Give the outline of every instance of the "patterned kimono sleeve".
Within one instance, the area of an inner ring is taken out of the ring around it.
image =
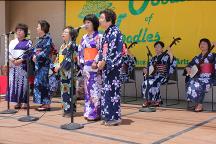
[[[154,57],[152,58],[151,58],[147,65],[148,66],[144,68],[146,68],[150,67],[151,65],[152,67],[155,60],[155,57]]]
[[[82,39],[79,46],[78,46],[77,59],[78,57],[77,63],[80,68],[83,69],[84,65],[84,49],[82,45],[83,37]]]
[[[123,48],[122,34],[119,32],[114,31],[111,35],[108,43],[108,51],[106,56],[104,60],[106,61],[106,70],[111,71],[116,68],[121,67],[122,63],[122,46]]]
[[[96,46],[97,50],[98,48],[98,53],[95,57],[93,61],[94,62],[98,63],[100,54],[101,47],[102,37],[99,33],[98,39],[96,43],[97,43]]]
[[[174,56],[171,62],[170,57],[169,60],[168,73],[169,75],[173,74],[176,68],[177,64],[176,58]]]
[[[41,61],[43,63],[45,59],[48,59],[51,51],[51,46],[52,40],[49,38],[47,38],[43,41],[45,41],[44,44],[44,48],[42,49],[45,49],[36,56],[36,60],[40,63]]]
[[[196,64],[198,60],[197,56],[196,56],[188,63],[187,67],[191,67]]]
[[[78,45],[77,47],[76,43],[72,43],[68,49],[67,47],[67,52],[65,57],[62,63],[61,64],[61,68],[65,69],[67,72],[71,67],[72,57],[72,53],[75,53],[73,52],[78,50]]]
[[[56,57],[50,62],[50,68],[53,72],[56,66],[57,67],[59,64],[59,53],[57,49],[56,48],[55,53]]]
[[[102,40],[101,42],[98,49],[98,59],[96,60],[101,61],[102,61],[103,57],[103,53]],[[103,38],[102,37],[102,39],[103,39]]]
[[[31,48],[32,46],[32,42],[33,41],[29,40],[26,46],[27,46],[26,50],[27,50],[25,53],[22,57],[23,60],[31,59],[33,55],[33,49]]]

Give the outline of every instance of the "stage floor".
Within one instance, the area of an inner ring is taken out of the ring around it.
[[[62,113],[60,99],[56,98],[53,103],[51,111],[44,113],[35,111],[34,109],[37,105],[32,105],[31,114],[33,116],[42,117],[36,122],[31,123],[19,122],[17,119],[26,115],[26,110],[20,110],[16,115],[6,115],[0,114],[0,144],[127,144],[158,144],[162,143],[167,144],[216,144],[216,116],[215,112],[207,112],[197,113],[185,110],[186,109],[164,108],[158,108],[156,112],[152,113],[144,113],[139,112],[139,105],[122,104],[122,124],[119,126],[115,126],[109,127],[101,125],[101,121],[95,122],[87,122],[83,117],[83,101],[78,101],[78,111],[74,119],[75,122],[85,125],[83,129],[71,131],[64,130],[60,128],[61,125],[70,122],[70,118],[62,117]],[[6,102],[1,99],[0,106],[0,111],[5,110],[6,106]]]

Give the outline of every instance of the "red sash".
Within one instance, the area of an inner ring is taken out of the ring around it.
[[[96,48],[85,48],[84,51],[84,59],[85,61],[94,60],[94,59],[98,53],[98,49]]]
[[[204,63],[206,64],[201,64],[200,67],[200,72],[203,73],[213,73],[214,72],[214,68],[213,64],[209,63]]]
[[[158,72],[164,74],[167,72],[167,66],[163,64],[157,64],[156,67]]]

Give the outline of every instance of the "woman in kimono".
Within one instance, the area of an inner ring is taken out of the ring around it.
[[[29,57],[27,53],[25,54],[24,52],[30,48],[32,44],[32,42],[30,40],[26,39],[28,32],[28,26],[24,24],[18,24],[15,29],[17,37],[18,38],[16,38],[10,42],[9,47],[9,58],[10,62],[9,79],[9,89],[6,98],[6,100],[17,103],[14,108],[16,109],[20,109],[22,106],[24,103],[23,108],[26,108],[27,98],[27,72],[27,66],[26,59]]]
[[[142,107],[156,106],[160,106],[161,101],[160,90],[160,86],[168,81],[169,77],[174,71],[176,67],[176,60],[173,55],[171,48],[169,47],[167,53],[163,53],[164,43],[160,41],[159,41],[154,44],[154,46],[156,54],[150,61],[148,65],[148,67],[153,66],[156,62],[156,72],[151,75],[150,75],[147,77],[145,76],[144,80],[142,84],[142,91],[141,91],[144,98],[144,102]],[[144,68],[143,70],[143,74],[146,75],[147,74],[147,68]]]
[[[69,26],[65,28],[62,34],[62,38],[64,42],[61,47],[60,47],[58,56],[55,64],[55,68],[54,70],[55,72],[59,72],[60,76],[61,90],[61,94],[64,112],[62,116],[67,117],[71,116],[71,109],[72,111],[71,104],[71,94],[70,90],[71,86],[71,64],[72,60],[71,55],[75,51],[77,51],[78,47],[75,42],[78,34],[73,27]],[[73,96],[73,108],[74,107],[73,111],[76,111],[76,104],[75,106],[76,97]],[[73,95],[75,94],[75,83],[73,86],[74,90],[73,91]]]
[[[189,74],[190,76],[191,71],[191,67],[194,65],[198,65],[203,57],[204,59],[204,62],[199,65],[200,69],[200,72],[192,78],[189,78],[186,82],[186,92],[187,100],[190,101],[195,102],[195,112],[200,112],[203,110],[203,106],[202,105],[205,95],[205,93],[209,91],[210,87],[212,86],[213,80],[213,76],[215,72],[216,68],[216,65],[215,54],[214,54],[210,52],[209,54],[209,50],[211,47],[211,43],[208,39],[205,38],[201,39],[199,43],[199,47],[201,51],[201,54],[198,55],[193,58],[191,62],[190,61],[186,68],[187,74]],[[207,53],[207,57],[204,58],[204,55],[206,55]]]
[[[134,69],[136,64],[136,59],[132,54],[129,49],[128,50],[126,44],[124,44],[123,47],[124,51],[123,49],[123,62],[120,75],[121,81],[123,83],[128,82],[130,77],[130,75]]]
[[[95,65],[95,64],[98,60],[98,53],[101,40],[102,36],[98,33],[99,21],[96,15],[90,14],[84,17],[83,23],[85,24],[87,33],[82,38],[78,51],[79,65],[83,65],[84,86],[85,92],[85,99],[84,114],[84,118],[88,120],[96,120],[100,119],[101,115],[101,108],[100,104],[102,83],[101,77],[101,73],[99,72],[97,68],[92,68],[92,64]]]
[[[104,124],[108,126],[119,125],[121,122],[120,96],[121,94],[120,92],[121,88],[120,71],[122,64],[122,48],[123,46],[122,35],[119,29],[115,24],[116,19],[116,15],[115,12],[109,9],[107,9],[100,12],[100,16],[99,20],[101,27],[105,29],[102,40],[102,45],[99,57],[98,68],[102,70],[102,80],[103,84],[101,102],[102,120],[103,120],[102,124]]]
[[[56,59],[57,59],[58,52],[54,45],[53,43],[51,47],[51,52],[50,56],[51,60],[49,72],[49,77],[48,75],[49,81],[49,96],[51,100],[53,96],[58,89],[60,84],[59,80],[59,76],[58,73],[54,72],[54,70],[55,64],[54,64]]]
[[[34,93],[33,102],[37,104],[41,104],[42,105],[35,110],[42,111],[49,111],[50,109],[51,100],[49,96],[49,83],[48,76],[49,72],[50,64],[51,61],[49,56],[50,56],[51,51],[52,39],[50,36],[49,31],[50,26],[48,22],[44,20],[42,20],[38,22],[37,32],[39,37],[34,47],[34,53],[33,60],[35,63],[35,70],[34,89]]]

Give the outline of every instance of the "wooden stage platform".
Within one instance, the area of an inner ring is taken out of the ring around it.
[[[122,124],[119,126],[115,126],[109,127],[101,125],[101,121],[95,122],[87,122],[83,117],[83,101],[78,101],[78,111],[74,119],[76,123],[84,124],[84,128],[79,130],[69,131],[61,129],[60,125],[70,122],[70,118],[66,118],[62,117],[62,113],[60,99],[55,99],[50,112],[43,113],[43,112],[34,111],[35,105],[32,106],[31,115],[33,116],[42,117],[36,122],[31,123],[19,122],[17,119],[25,115],[27,110],[20,110],[16,115],[6,115],[0,114],[0,144],[158,144],[162,143],[167,144],[216,144],[216,113],[210,112],[195,113],[184,109],[162,108],[158,108],[156,112],[152,113],[142,113],[138,111],[140,107],[137,105],[122,104]],[[0,106],[0,112],[6,108],[6,102],[1,99]]]

